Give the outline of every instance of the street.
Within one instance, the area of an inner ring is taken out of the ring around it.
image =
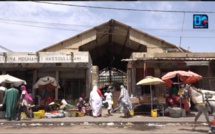
[[[0,133],[9,134],[14,134],[25,133],[32,134],[36,133],[38,134],[42,133],[51,134],[55,133],[68,134],[68,133],[75,134],[87,133],[88,134],[92,133],[97,134],[105,134],[109,133],[111,134],[115,133],[124,134],[128,133],[131,134],[131,133],[138,134],[147,134],[151,133],[156,134],[170,134],[174,133],[175,134],[179,133],[190,134],[207,134],[208,130],[208,128],[205,123],[199,124],[194,132],[192,129],[192,125],[194,124],[182,124],[178,123],[156,124],[152,123],[135,125],[131,123],[129,124],[125,124],[117,125],[113,123],[108,123],[110,124],[100,124],[94,125],[96,124],[80,125],[73,125],[75,124],[60,126],[51,126],[53,125],[45,126],[26,126],[22,124],[18,126],[1,126],[0,129]]]

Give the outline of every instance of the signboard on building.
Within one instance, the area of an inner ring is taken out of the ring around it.
[[[73,55],[73,62],[76,63],[89,62],[89,57],[88,52],[74,52]]]
[[[6,63],[36,63],[38,62],[38,58],[36,53],[18,52],[10,52],[12,53],[8,52],[10,53],[6,53]],[[4,61],[5,63],[5,60]]]
[[[71,63],[72,61],[72,54],[68,52],[69,53],[63,52],[64,53],[60,52],[39,52],[39,63]]]

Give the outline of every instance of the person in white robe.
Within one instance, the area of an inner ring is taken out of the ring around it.
[[[90,94],[90,104],[92,111],[93,118],[94,117],[101,117],[102,109],[102,97],[103,96],[99,95],[98,91],[98,87],[96,86],[94,86],[93,89]]]
[[[130,111],[132,108],[132,104],[130,100],[129,94],[126,88],[122,85],[120,86],[121,90],[120,95],[118,101],[118,102],[122,104],[123,108],[123,109],[124,116],[122,117],[130,117],[131,115],[130,116]]]

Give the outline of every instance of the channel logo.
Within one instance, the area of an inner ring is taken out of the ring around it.
[[[208,16],[204,14],[194,14],[193,17],[193,28],[196,29],[207,29],[208,27]]]

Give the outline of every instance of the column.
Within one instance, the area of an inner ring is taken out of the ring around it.
[[[131,77],[131,86],[132,84],[131,89],[131,93],[135,90],[136,86],[136,66],[135,62],[132,62],[131,75],[132,79]]]
[[[97,85],[100,89],[99,84],[99,70],[98,66],[93,66],[91,70],[92,76],[92,85],[93,83],[92,87],[94,84],[98,84]]]
[[[85,92],[87,97],[88,95],[89,97],[90,92],[92,88],[91,89],[92,85],[92,79],[91,68],[87,68],[85,72],[86,80],[86,92]]]
[[[32,92],[32,97],[35,98],[36,97],[36,93],[34,88],[33,87],[35,83],[36,85],[38,74],[38,70],[36,69],[34,70],[33,71],[33,79]]]
[[[55,76],[56,81],[59,82],[59,71],[56,71]],[[58,100],[58,88],[55,88],[55,100]]]

